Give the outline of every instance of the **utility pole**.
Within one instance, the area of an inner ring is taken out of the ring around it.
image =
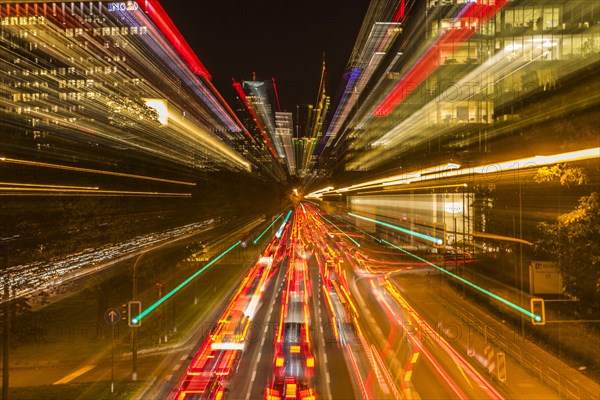
[[[2,386],[2,400],[9,400],[9,332],[10,324],[9,320],[10,312],[10,306],[9,302],[10,294],[10,279],[7,272],[8,264],[8,253],[7,246],[5,243],[3,251],[3,260],[2,271],[4,272],[3,281],[4,286],[3,305],[3,317],[2,340],[2,357],[3,361]]]
[[[115,324],[112,324],[111,328],[112,330],[112,335],[111,356],[111,393],[114,393],[114,362],[115,342]]]
[[[462,275],[463,279],[466,279],[466,258],[465,254],[466,244],[466,228],[465,224],[466,206],[468,207],[468,201],[465,205],[465,190],[463,186],[462,201],[462,234],[463,250],[463,254]],[[467,297],[466,296],[466,291],[465,284],[466,283],[462,282],[462,286],[463,298]],[[474,255],[474,245],[472,249],[470,255],[473,259]]]
[[[3,387],[2,392],[2,400],[9,400],[9,329],[10,325],[9,320],[10,311],[9,298],[9,278],[5,274],[4,278],[3,315],[3,335],[2,333],[3,370],[2,383]]]
[[[137,327],[132,327],[131,336],[132,334],[132,381],[137,381]],[[136,260],[133,269],[133,282],[132,301],[135,301],[137,296],[137,277],[136,272],[137,262],[141,258],[141,254]],[[130,315],[126,315],[129,321],[134,317]]]
[[[519,265],[520,297],[520,306],[523,306],[523,245],[522,241],[523,239],[522,218],[522,181],[520,176],[518,177],[519,181],[519,194],[518,198],[519,202],[519,239],[521,240],[519,243]],[[524,335],[524,320],[522,312],[520,315],[520,329],[521,337],[525,336]]]

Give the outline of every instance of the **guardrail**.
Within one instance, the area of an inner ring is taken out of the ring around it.
[[[566,378],[534,356],[528,351],[523,351],[521,347],[512,340],[506,337],[500,329],[490,329],[486,323],[482,322],[480,318],[465,310],[453,300],[436,295],[441,303],[452,313],[481,335],[490,343],[506,354],[529,372],[550,389],[557,393],[562,399],[587,400],[591,400],[596,398],[593,394],[586,391],[582,391],[581,387],[572,381]],[[493,335],[489,334],[493,331]]]

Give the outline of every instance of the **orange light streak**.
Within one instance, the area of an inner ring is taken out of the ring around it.
[[[81,172],[104,175],[124,177],[128,178],[168,183],[190,186],[196,186],[196,183],[159,178],[147,176],[123,173],[92,169],[88,168],[74,167],[57,164],[15,159],[3,157],[0,157],[0,162],[23,165],[35,166],[37,167],[57,169]]]
[[[100,188],[98,187],[72,186],[60,185],[52,185],[36,184],[24,183],[4,182],[0,182],[0,186],[26,187],[44,188],[57,189],[68,189],[91,190],[97,190]]]
[[[121,191],[97,190],[62,189],[37,188],[23,187],[0,187],[0,196],[4,195],[15,196],[22,195],[19,193],[9,193],[12,192],[30,192],[23,194],[31,196],[48,194],[49,195],[61,195],[62,193],[70,195],[104,196],[133,196],[156,197],[192,197],[191,193],[178,193],[156,192]]]

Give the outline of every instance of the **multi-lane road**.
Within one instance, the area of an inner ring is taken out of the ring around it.
[[[422,275],[429,270],[426,262],[395,257],[391,249],[366,240],[345,224],[334,220],[311,203],[300,203],[274,236],[240,283],[236,293],[209,334],[204,338],[191,363],[171,393],[171,399],[314,399],[318,398],[333,399],[371,398],[384,399],[455,398],[479,398],[502,399],[514,394],[485,371],[487,367],[457,348],[435,320],[421,315],[413,303],[428,299],[421,297],[408,299],[397,276],[404,273]]]
[[[282,226],[281,235],[275,235],[239,285],[238,290],[211,333],[203,339],[203,343],[171,395],[174,399],[201,398],[221,398],[225,396],[238,399],[271,398],[354,398],[353,387],[340,347],[333,334],[332,316],[328,312],[323,292],[324,287],[319,264],[307,249],[310,245],[304,233],[308,219],[306,214],[301,215],[296,212],[295,216]]]
[[[436,270],[428,259],[410,256],[375,240],[349,224],[325,213],[314,204],[302,202],[287,214],[283,213],[258,235],[258,221],[222,236],[206,254],[204,247],[188,257],[199,265],[219,258],[215,249],[237,246],[241,254],[208,271],[180,294],[175,295],[181,334],[170,333],[176,342],[154,344],[141,350],[138,371],[141,382],[137,398],[202,399],[345,399],[500,398],[549,399],[558,397],[512,360],[507,359],[503,371],[498,364],[497,349],[484,337],[464,328],[439,300]],[[131,377],[131,353],[123,352],[125,346],[118,346],[112,373],[110,361],[111,344],[107,341],[100,352],[77,362],[35,367],[44,369],[44,378],[36,381],[53,385],[111,380],[111,374],[119,383]],[[31,375],[22,367],[13,372],[13,381],[24,387]],[[158,313],[145,320],[143,331],[152,332]],[[203,307],[196,305],[197,286],[202,285]],[[509,381],[501,379],[508,369]]]

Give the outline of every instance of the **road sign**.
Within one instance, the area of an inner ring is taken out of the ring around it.
[[[498,379],[501,383],[506,381],[506,368],[505,353],[501,352],[497,352],[497,369]]]
[[[488,373],[493,374],[496,368],[496,364],[494,361],[495,351],[489,343],[484,347],[484,355],[487,360]]]
[[[104,318],[107,323],[111,325],[115,325],[120,321],[121,317],[121,313],[117,309],[113,308],[108,308],[104,314]]]

